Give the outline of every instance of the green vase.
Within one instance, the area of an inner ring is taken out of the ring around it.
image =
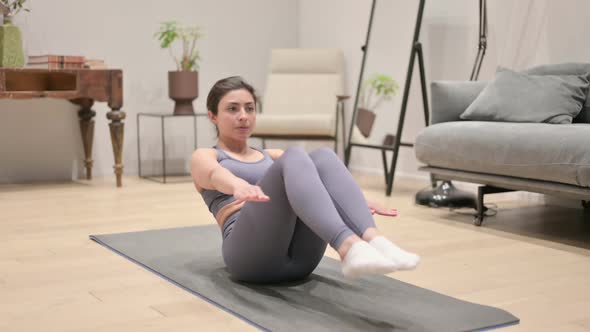
[[[7,22],[0,26],[0,67],[6,67],[17,68],[25,66],[25,59],[23,47],[21,31],[18,27],[9,22]]]

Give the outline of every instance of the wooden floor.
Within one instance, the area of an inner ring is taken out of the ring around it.
[[[88,235],[214,223],[191,183],[162,184],[127,176],[121,189],[114,188],[114,178],[98,179],[64,184],[0,185],[0,331],[251,331],[252,327],[89,240]],[[377,224],[389,238],[422,256],[421,264],[416,271],[391,274],[394,278],[462,299],[505,309],[519,317],[522,324],[499,331],[590,331],[590,223],[580,210],[534,205],[505,200],[504,195],[492,195],[489,200],[498,203],[499,215],[487,219],[483,227],[472,226],[470,215],[445,210],[425,208],[413,205],[413,194],[427,183],[398,179],[393,197],[384,197],[381,177],[356,176],[367,197],[398,208],[401,214],[398,218],[377,217]],[[326,254],[335,256],[330,249]]]

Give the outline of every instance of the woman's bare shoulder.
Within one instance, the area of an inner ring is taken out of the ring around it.
[[[217,150],[213,148],[198,148],[193,152],[192,157],[193,159],[198,158],[206,158],[208,159],[212,157],[216,159],[217,157]]]
[[[265,149],[265,150],[271,157],[274,160],[278,159],[284,152],[282,149]]]

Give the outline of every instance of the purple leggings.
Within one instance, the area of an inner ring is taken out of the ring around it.
[[[301,148],[289,148],[267,171],[258,184],[271,200],[267,202],[246,202],[241,210],[227,219],[237,218],[232,225],[229,234],[224,234],[223,247],[223,258],[233,278],[242,281],[260,283],[290,281],[305,278],[316,268],[322,258],[328,243],[334,248],[338,248],[345,238],[354,234],[361,236],[367,228],[376,226],[363,194],[348,170],[333,151],[327,148],[320,148],[308,154]]]

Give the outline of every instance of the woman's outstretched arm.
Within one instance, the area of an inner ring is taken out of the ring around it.
[[[191,173],[194,183],[198,190],[205,189],[213,189],[226,194],[235,196],[239,200],[267,201],[269,199],[258,186],[251,185],[246,181],[236,176],[217,162],[217,150],[204,148],[206,149],[198,149],[193,153],[191,161]]]

